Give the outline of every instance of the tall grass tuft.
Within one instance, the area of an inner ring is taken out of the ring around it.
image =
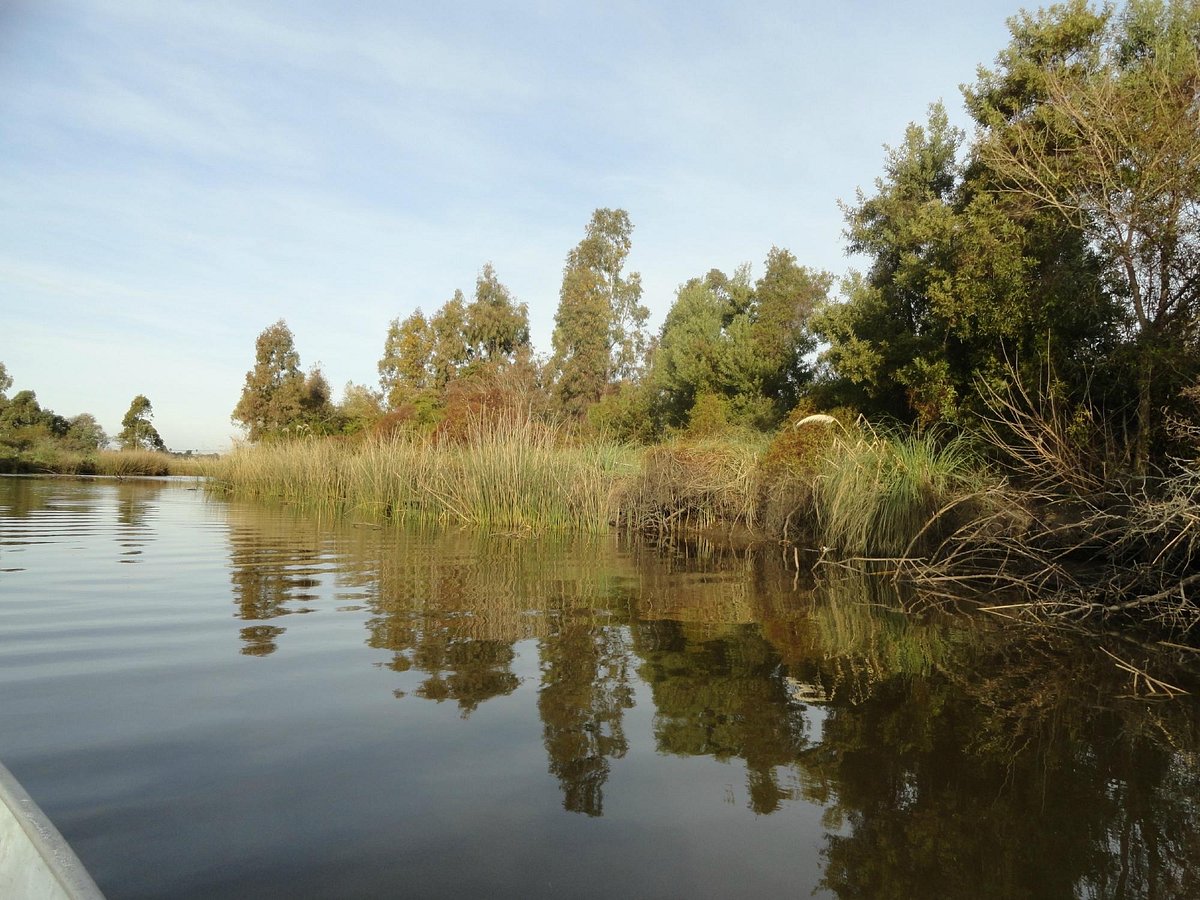
[[[896,557],[925,549],[943,533],[936,520],[941,512],[978,492],[984,480],[982,466],[962,437],[941,441],[936,433],[884,435],[871,432],[838,434],[817,462],[813,498],[818,537],[827,545],[848,555]]]
[[[563,431],[517,413],[476,421],[466,437],[444,438],[397,435],[353,443],[316,439],[239,448],[221,460],[213,472],[215,485],[234,494],[396,521],[426,521],[512,530],[566,529],[601,532],[619,517],[618,503],[625,483],[638,468],[638,451],[615,444],[577,445]]]

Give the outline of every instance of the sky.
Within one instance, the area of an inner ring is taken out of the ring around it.
[[[419,308],[431,314],[460,288],[469,296],[485,262],[528,308],[535,349],[548,353],[564,260],[597,207],[625,208],[635,226],[627,270],[640,272],[655,331],[687,278],[749,262],[758,276],[771,246],[787,247],[805,265],[843,276],[849,268],[839,204],[870,188],[910,121],[924,122],[929,104],[942,99],[953,122],[969,130],[959,88],[1004,47],[1017,2],[867,2],[863,0],[703,2],[204,2],[200,0],[0,0],[0,357],[18,389],[34,389],[42,406],[66,416],[90,411],[112,435],[135,394],[151,399],[157,429],[172,450],[223,451],[243,433],[230,422],[260,331],[282,317],[291,326],[304,369],[318,362],[337,394],[348,381],[377,387],[377,366],[389,322]]]

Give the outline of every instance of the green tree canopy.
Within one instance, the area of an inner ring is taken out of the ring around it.
[[[1192,0],[1131,0],[1120,13],[1108,5],[1095,12],[1084,0],[1073,0],[1033,14],[1023,13],[1009,21],[1012,41],[998,58],[996,70],[981,70],[978,81],[965,95],[982,130],[977,154],[994,173],[997,188],[1057,217],[1083,235],[1100,259],[1111,295],[1120,302],[1137,396],[1135,459],[1143,470],[1162,416],[1160,412],[1200,370],[1195,352],[1196,324],[1200,308],[1200,176],[1200,4]]]
[[[668,425],[682,425],[699,394],[718,391],[725,326],[732,318],[732,311],[712,287],[709,280],[691,279],[679,289],[675,302],[666,316],[650,373],[650,385],[656,396],[660,414]]]
[[[1035,372],[1047,360],[1060,370],[1080,373],[1093,364],[1112,315],[1090,251],[1074,232],[992,190],[991,171],[974,158],[965,166],[958,161],[964,134],[950,125],[942,104],[932,105],[926,125],[910,124],[901,146],[888,150],[884,176],[877,180],[872,196],[859,192],[855,204],[844,206],[850,250],[871,260],[866,274],[853,273],[843,283],[844,302],[826,306],[813,323],[828,345],[822,359],[839,384],[840,400],[874,413],[927,422],[958,418],[975,407],[977,378],[998,378],[1012,360]]]
[[[232,414],[232,420],[247,429],[249,440],[255,441],[312,432],[331,431],[334,425],[330,388],[319,368],[314,367],[307,377],[301,372],[299,355],[295,348],[292,332],[284,320],[280,319],[260,333],[256,341],[255,367],[247,372],[241,397]]]
[[[462,290],[456,290],[452,298],[443,305],[430,319],[430,326],[432,343],[430,364],[432,369],[433,385],[439,389],[444,388],[470,362],[472,355],[467,339],[467,306]]]
[[[500,282],[492,265],[486,263],[477,279],[474,300],[466,307],[463,333],[472,358],[487,363],[503,364],[513,362],[518,354],[529,350],[530,342],[527,305],[516,301],[507,287]]]
[[[153,414],[152,405],[146,396],[139,394],[133,399],[129,408],[122,420],[122,428],[116,438],[122,450],[150,450],[164,452],[166,447],[161,437],[152,423]]]
[[[559,306],[556,313],[551,367],[555,374],[555,390],[560,408],[572,415],[579,415],[599,399],[612,382],[634,378],[640,370],[646,346],[645,324],[649,310],[640,303],[642,291],[640,273],[622,274],[631,245],[632,224],[625,209],[596,208],[580,243],[570,251],[565,264]]]
[[[419,308],[403,321],[395,319],[391,322],[385,342],[384,353],[378,364],[380,383],[388,409],[395,409],[411,398],[414,393],[428,389],[433,381],[432,356],[434,345],[434,330]]]
[[[381,395],[367,386],[348,382],[344,386],[342,399],[337,408],[338,416],[343,423],[342,430],[348,433],[354,433],[369,427],[379,419],[383,412],[383,400]]]
[[[20,449],[26,449],[40,442],[60,439],[67,433],[68,423],[65,418],[41,407],[33,390],[21,390],[0,405],[0,441]]]
[[[749,265],[741,266],[731,277],[715,269],[702,279],[692,279],[680,288],[676,301],[666,317],[647,381],[663,424],[676,426],[686,423],[699,397],[709,395],[721,399],[716,408],[727,410],[742,424],[763,428],[774,427],[793,404],[813,373],[804,356],[815,347],[808,325],[814,310],[825,302],[832,276],[800,266],[788,250],[771,248],[763,277],[752,283]]]
[[[64,442],[69,448],[83,452],[87,452],[105,448],[109,442],[109,437],[94,416],[88,413],[83,413],[69,418],[67,432],[64,438]]]

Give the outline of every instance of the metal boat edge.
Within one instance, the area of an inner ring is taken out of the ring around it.
[[[0,896],[33,900],[104,900],[103,895],[66,840],[6,767],[0,764]]]

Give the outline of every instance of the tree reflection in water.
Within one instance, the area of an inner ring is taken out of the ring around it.
[[[331,536],[323,534],[317,523],[281,519],[276,515],[264,515],[250,506],[231,506],[230,511],[229,545],[231,589],[238,619],[249,622],[265,622],[284,616],[308,611],[308,607],[292,604],[318,601],[323,580],[329,576],[330,567],[328,558]],[[271,655],[278,647],[277,641],[287,630],[281,626],[252,625],[240,629],[243,655],[262,657]]]
[[[560,783],[565,810],[601,817],[611,768],[631,750],[623,719],[641,682],[653,702],[656,751],[744,764],[749,808],[769,816],[790,803],[817,804],[825,819],[823,887],[840,897],[1200,896],[1200,737],[1194,700],[1153,701],[1131,695],[1129,677],[1095,648],[1098,639],[951,614],[903,615],[889,610],[885,587],[859,579],[837,579],[797,592],[775,556],[687,547],[687,556],[610,542],[576,545],[328,527],[306,532],[248,520],[231,520],[231,574],[239,619],[262,624],[295,609],[296,601],[353,602],[366,611],[367,645],[388,655],[377,665],[423,677],[416,689],[396,695],[457,703],[464,717],[490,699],[518,693],[517,641],[536,640],[540,683],[533,685],[549,770]],[[283,629],[255,623],[241,630],[245,654],[270,654]],[[1196,687],[1195,665],[1159,653],[1151,661],[1168,680]]]
[[[639,624],[634,648],[643,661],[637,674],[650,685],[656,710],[654,734],[660,752],[684,756],[711,756],[723,762],[739,758],[745,762],[750,809],[765,815],[778,810],[784,801],[795,798],[794,790],[780,782],[806,746],[807,723],[801,710],[791,702],[777,654],[754,625],[740,625],[726,629],[724,635],[689,637],[686,626],[673,620]]]
[[[623,758],[629,747],[622,725],[624,710],[633,707],[633,693],[629,678],[630,652],[627,628],[581,615],[570,609],[555,608],[548,616],[548,633],[540,640],[541,680],[538,702],[550,772],[560,781],[564,809],[592,816],[603,815],[603,787],[610,773],[610,760]]]

